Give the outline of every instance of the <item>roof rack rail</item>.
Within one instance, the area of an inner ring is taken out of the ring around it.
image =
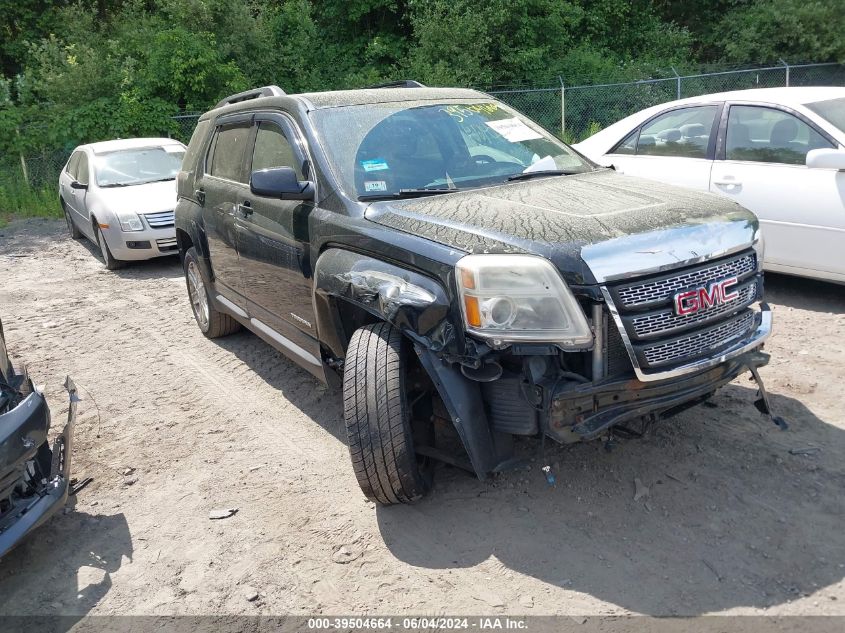
[[[279,96],[284,96],[286,93],[279,87],[275,85],[270,85],[241,92],[227,97],[223,99],[216,104],[215,108],[248,100],[262,97]]]
[[[423,88],[427,86],[415,80],[397,80],[373,85],[365,86],[366,89],[397,88]]]

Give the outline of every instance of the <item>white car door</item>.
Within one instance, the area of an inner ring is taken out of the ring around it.
[[[60,175],[59,179],[61,195],[66,204],[71,212],[76,213],[75,204],[74,190],[71,186],[71,183],[76,181],[76,172],[81,152],[76,150],[71,156],[65,168]]]
[[[713,153],[715,149],[715,139],[721,104],[705,104],[703,105],[675,107],[650,119],[631,133],[606,155],[607,161],[615,167],[617,172],[706,191],[709,187]]]
[[[821,278],[845,280],[845,173],[830,169],[812,169],[805,166],[806,153],[813,149],[838,147],[833,139],[802,117],[783,108],[743,104],[730,104],[724,146],[719,148],[712,172],[710,191],[730,197],[759,216],[766,247],[764,265],[766,269]]]
[[[77,224],[81,227],[87,228],[91,226],[86,201],[87,203],[88,188],[76,188],[68,186],[71,194],[68,200],[76,214]],[[89,175],[89,160],[86,151],[80,151],[78,160],[73,175],[75,181],[82,185],[88,185],[90,180]]]

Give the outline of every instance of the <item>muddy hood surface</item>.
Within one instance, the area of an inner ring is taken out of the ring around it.
[[[725,250],[736,250],[737,244],[751,245],[758,230],[755,216],[730,200],[704,192],[695,191],[617,174],[609,169],[584,174],[552,177],[424,198],[373,203],[367,210],[366,217],[374,222],[419,236],[470,253],[535,253],[551,259],[569,283],[591,283],[615,276],[609,268],[625,269],[626,274],[651,268],[655,260],[682,262]]]

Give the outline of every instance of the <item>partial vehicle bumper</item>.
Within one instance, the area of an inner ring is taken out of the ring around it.
[[[50,448],[47,437],[50,424],[50,415],[46,400],[42,394],[34,390],[14,409],[0,416],[0,508],[0,559],[22,540],[64,506],[68,495],[70,478],[72,434],[78,400],[76,388],[69,376],[64,383],[69,395],[69,406],[66,424]],[[42,477],[26,476],[33,472],[41,473]]]
[[[146,229],[141,231],[127,232],[122,231],[119,226],[112,226],[103,230],[108,245],[114,258],[123,261],[135,261],[170,255],[178,255],[175,226],[157,229]]]
[[[718,389],[749,369],[767,365],[770,356],[758,349],[735,355],[719,364],[698,373],[685,375],[657,382],[645,382],[635,379],[613,381],[597,384],[567,384],[552,395],[548,434],[563,444],[592,439],[599,436],[612,426],[647,416],[665,418],[704,401]]]

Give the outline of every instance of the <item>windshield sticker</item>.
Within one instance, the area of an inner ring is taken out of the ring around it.
[[[461,122],[466,118],[472,117],[474,115],[484,114],[493,115],[498,111],[498,106],[494,103],[478,103],[480,104],[462,105],[449,105],[440,109]]]
[[[388,170],[389,167],[385,159],[378,158],[380,159],[373,159],[361,161],[362,166],[366,172],[371,172],[375,171]]]
[[[510,142],[517,142],[544,138],[543,136],[532,129],[515,116],[514,118],[492,121],[487,121],[485,124],[498,133]]]
[[[382,192],[387,191],[387,186],[386,181],[364,181],[364,187],[366,192]]]

